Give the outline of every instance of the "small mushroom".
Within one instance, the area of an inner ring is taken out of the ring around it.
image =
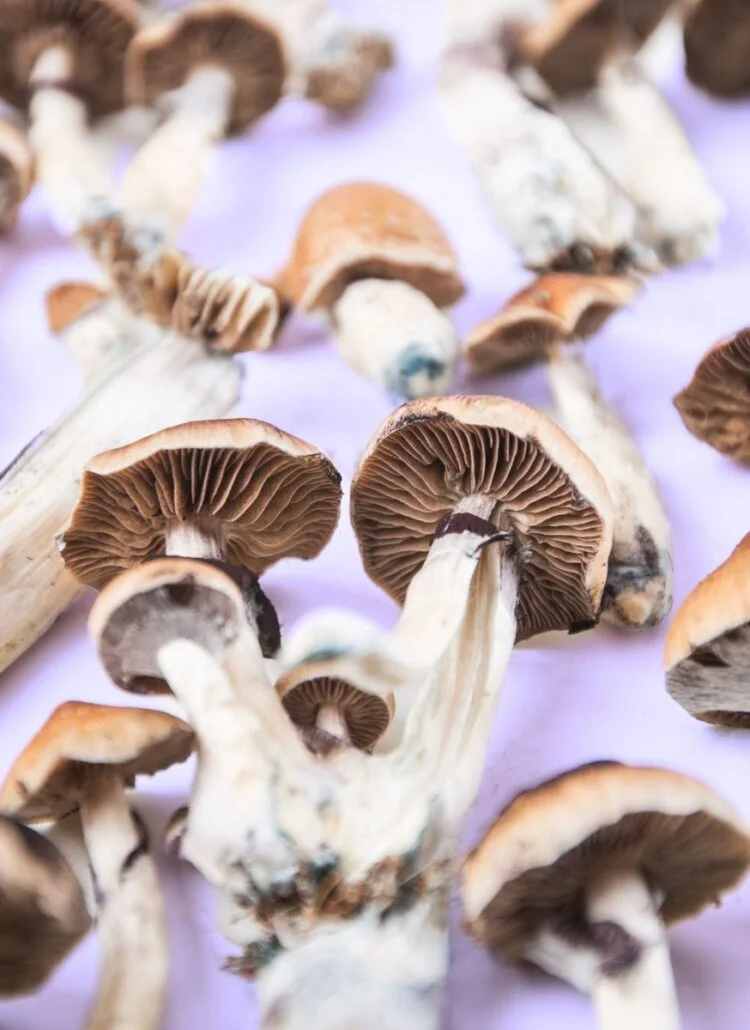
[[[684,27],[685,65],[687,76],[694,85],[719,98],[735,98],[750,95],[750,11],[743,0],[698,0],[688,6]]]
[[[104,1030],[116,1026],[130,1026],[145,1030],[155,1030],[160,1024],[167,977],[168,949],[162,902],[155,865],[150,855],[145,827],[130,808],[124,788],[138,775],[150,775],[188,758],[194,747],[194,734],[184,722],[162,712],[70,702],[58,707],[16,761],[0,791],[0,810],[26,822],[59,820],[80,807],[83,834],[93,874],[98,910],[96,923],[103,957],[97,995],[87,1023],[88,1030]]]
[[[674,404],[687,429],[698,439],[708,444],[721,453],[741,461],[750,461],[750,340],[750,329],[744,329],[731,336],[722,339],[705,354],[696,368],[691,381],[674,399]]]
[[[714,791],[688,776],[666,770],[601,762],[577,768],[518,795],[501,814],[463,866],[461,891],[468,932],[491,951],[513,962],[530,961],[592,996],[602,1030],[677,1030],[680,1022],[665,927],[699,913],[738,885],[750,868],[750,835],[739,815]]]
[[[23,824],[5,816],[0,816],[0,997],[7,998],[33,992],[43,985],[56,967],[88,932],[91,923],[82,889],[63,856],[51,841]]]
[[[34,172],[34,161],[26,135],[15,125],[6,118],[0,118],[0,234],[10,232],[15,225],[19,208],[30,192],[33,184]]]
[[[727,559],[694,588],[672,620],[665,645],[666,687],[671,696],[695,718],[718,725],[750,728],[750,535],[744,537]]]
[[[282,95],[287,70],[283,47],[278,31],[240,0],[202,0],[143,24],[130,47],[127,66],[127,92],[132,103],[162,104],[167,117],[128,166],[122,183],[125,219],[139,248],[148,253],[176,235],[192,208],[217,145],[226,135],[244,132],[275,105]]]
[[[357,371],[397,394],[412,397],[443,392],[450,380],[458,346],[455,329],[443,311],[463,296],[464,288],[453,249],[434,217],[413,198],[379,183],[355,182],[334,188],[317,199],[304,216],[280,286],[296,307],[307,312],[323,311],[329,315],[341,356]]]

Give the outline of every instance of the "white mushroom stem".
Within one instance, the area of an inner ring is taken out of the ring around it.
[[[137,343],[137,326],[131,314],[120,300],[114,297],[103,301],[77,318],[60,332],[61,339],[74,358],[84,380],[89,388],[96,382],[100,372],[106,377],[108,366],[120,361]]]
[[[171,425],[193,419],[214,418],[231,414],[239,392],[241,369],[230,357],[207,353],[200,343],[160,331],[148,323],[132,319],[120,345],[110,346],[77,407],[70,411],[15,461],[0,479],[0,577],[4,585],[0,597],[0,672],[36,641],[83,589],[62,564],[55,541],[69,518],[79,494],[81,470],[92,455]]]
[[[35,155],[37,178],[44,190],[59,229],[66,233],[75,232],[85,223],[109,212],[112,207],[112,184],[107,164],[88,127],[88,114],[85,104],[65,88],[73,73],[73,56],[62,45],[45,50],[37,60],[31,74],[30,85],[34,91],[30,104],[29,138]]]
[[[202,532],[190,522],[179,522],[171,525],[166,536],[166,545],[165,552],[167,556],[177,556],[202,559],[212,559],[221,560],[224,556],[218,541],[210,535]]]
[[[613,547],[603,605],[603,618],[616,624],[633,627],[658,624],[671,609],[673,572],[670,526],[653,477],[627,427],[617,413],[603,398],[594,376],[581,357],[568,346],[562,345],[550,350],[548,369],[549,382],[557,410],[556,417],[566,431],[599,469],[611,493],[615,509]]]
[[[337,738],[345,743],[350,743],[350,736],[348,727],[345,719],[339,707],[335,704],[324,704],[320,708],[317,714],[316,721],[316,727]]]
[[[349,285],[335,305],[332,312],[336,338],[340,354],[354,369],[392,392],[410,398],[444,393],[450,382],[459,344],[456,332],[448,317],[421,291],[399,280],[365,279]]]
[[[121,781],[114,775],[101,774],[91,785],[81,808],[83,832],[93,872],[98,901],[97,930],[101,953],[101,967],[94,1004],[86,1022],[86,1030],[156,1030],[161,1024],[168,972],[168,946],[162,899],[155,864],[133,819]]]
[[[165,121],[139,150],[127,168],[123,180],[123,202],[125,219],[146,251],[173,239],[182,227],[194,205],[217,147],[227,132],[235,87],[232,77],[220,68],[206,65],[196,69],[181,88],[168,96],[169,113]]]
[[[599,879],[587,890],[586,913],[589,924],[606,923],[614,924],[629,935],[640,948],[638,956],[628,970],[608,975],[604,970],[595,978],[592,994],[602,1030],[679,1030],[680,1024],[677,1000],[665,929],[656,909],[649,889],[636,870],[621,870]]]

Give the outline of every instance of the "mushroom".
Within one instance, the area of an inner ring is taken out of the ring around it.
[[[75,360],[84,379],[93,378],[101,364],[124,355],[126,349],[133,347],[135,328],[128,313],[111,294],[98,286],[82,281],[69,281],[60,283],[49,291],[46,297],[46,311],[48,327],[53,334],[60,336]]]
[[[15,225],[19,208],[30,192],[33,184],[34,172],[34,163],[28,140],[23,132],[6,118],[0,118],[0,233],[9,233]]]
[[[750,13],[743,0],[697,0],[688,6],[684,27],[685,64],[687,76],[694,85],[720,98],[733,98],[747,96],[750,91]]]
[[[717,725],[750,728],[750,688],[748,684],[748,658],[745,652],[750,642],[750,579],[750,535],[746,535],[726,560],[695,587],[676,614],[670,626],[665,646],[666,687],[671,696],[695,718]]]
[[[148,255],[177,233],[193,206],[209,162],[220,139],[246,130],[276,104],[282,93],[286,75],[286,61],[278,31],[239,0],[198,1],[143,25],[130,46],[127,67],[127,90],[131,102],[163,105],[166,119],[128,165],[123,181],[123,200],[126,223],[137,247]]]
[[[351,182],[327,191],[314,202],[304,217],[279,287],[295,306],[306,312],[323,311],[329,315],[340,353],[353,368],[397,394],[412,397],[442,392],[450,381],[458,345],[455,330],[443,311],[462,296],[464,289],[452,247],[432,215],[414,199],[388,186],[371,182]]]
[[[510,961],[530,961],[592,996],[602,1030],[622,1030],[636,1026],[649,1030],[677,1030],[680,1023],[665,926],[695,915],[738,885],[750,867],[750,839],[747,828],[733,808],[707,786],[687,776],[667,770],[602,762],[576,768],[517,796],[501,814],[463,866],[461,890],[467,929],[477,941]]]
[[[610,314],[629,303],[638,293],[638,286],[632,279],[547,275],[512,298],[498,315],[472,330],[467,342],[467,355],[471,364],[482,371],[505,369],[540,359],[546,352],[548,378],[559,422],[599,469],[613,498],[615,510],[614,540],[603,603],[602,619],[619,626],[634,628],[657,625],[671,609],[673,570],[670,527],[654,479],[623,420],[602,396],[595,377],[571,344],[594,333]]]
[[[708,444],[721,453],[742,461],[750,461],[750,405],[748,401],[750,386],[750,329],[744,329],[721,340],[706,353],[698,365],[690,383],[674,397],[674,404],[687,429],[698,439]]]
[[[133,0],[74,0],[62,4],[57,0],[2,0],[0,7],[0,47],[4,55],[0,77],[0,96],[15,107],[29,111],[29,137],[36,162],[37,177],[48,198],[54,213],[65,229],[78,229],[87,219],[96,218],[111,207],[109,174],[89,128],[89,119],[113,113],[123,108],[123,68],[125,52],[137,26],[138,10]]]
[[[137,1027],[141,1030],[155,1030],[160,1025],[168,968],[168,949],[162,902],[155,865],[150,855],[145,827],[129,806],[124,788],[138,775],[152,774],[187,759],[194,747],[194,734],[184,722],[162,712],[69,702],[58,707],[16,761],[0,791],[0,810],[24,821],[58,820],[80,807],[82,827],[96,889],[98,932],[102,954],[102,965],[96,998],[86,1025],[88,1030],[107,1030],[115,1026]]]
[[[89,930],[91,923],[81,887],[64,858],[54,844],[32,829],[5,816],[0,816],[0,997],[5,998],[33,992],[42,986],[52,973]]]

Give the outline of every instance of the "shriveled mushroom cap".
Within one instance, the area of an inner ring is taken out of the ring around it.
[[[555,93],[562,96],[587,90],[595,86],[601,66],[617,51],[636,52],[657,27],[673,4],[673,0],[555,0],[549,7],[549,17],[525,30],[519,42],[520,54],[533,64]]]
[[[282,290],[299,309],[307,311],[332,307],[350,283],[367,278],[394,279],[403,281],[422,291],[440,308],[448,307],[460,299],[464,291],[455,254],[441,227],[429,212],[413,198],[393,188],[375,182],[352,182],[333,188],[318,198],[308,210],[301,222],[291,256],[280,283]]]
[[[123,106],[123,69],[126,51],[139,23],[137,5],[130,0],[22,0],[0,0],[0,97],[18,108],[26,108],[31,96],[29,81],[35,63],[45,50],[54,45],[64,46],[71,54],[73,66],[72,77],[64,85],[84,98],[90,115],[96,117],[114,112]]]
[[[24,133],[7,119],[0,118],[0,231],[8,231],[14,225],[19,207],[31,191],[34,175],[34,160],[29,143]]]
[[[76,281],[60,283],[46,294],[46,311],[49,328],[56,335],[62,333],[72,324],[106,301],[109,296],[106,291],[89,283]]]
[[[116,707],[80,702],[68,702],[58,707],[16,760],[0,791],[0,811],[27,821],[61,819],[76,809],[85,795],[90,778],[105,769],[130,783],[137,775],[151,775],[187,759],[194,748],[194,733],[182,720],[161,711]]]
[[[612,501],[600,474],[576,445],[551,421],[530,407],[501,397],[446,397],[408,402],[388,418],[367,449],[352,486],[351,513],[366,573],[398,603],[403,603],[410,581],[423,563],[440,523],[451,515],[460,499],[481,493],[497,501],[491,521],[512,533],[511,552],[518,556],[519,594],[517,613],[519,641],[547,630],[582,628],[597,620],[612,539]]]
[[[685,65],[688,77],[694,85],[718,97],[731,98],[747,95],[750,91],[750,9],[744,0],[701,0],[689,9],[684,23]]]
[[[723,454],[744,461],[750,460],[750,327],[718,342],[704,356],[698,365],[691,381],[674,399],[674,404],[688,430],[696,437]]]
[[[666,688],[673,698],[697,718],[711,723],[750,728],[750,533],[741,541],[726,561],[702,581],[686,599],[671,623],[665,645]]]
[[[585,886],[612,869],[636,868],[661,901],[661,917],[670,924],[698,913],[737,885],[750,867],[750,839],[747,828],[733,808],[707,786],[685,775],[657,768],[633,767],[607,762],[580,767],[521,794],[504,810],[464,865],[461,891],[469,932],[484,944],[511,960],[521,960],[541,929],[586,929],[582,908]]]
[[[321,707],[325,705],[335,706],[346,724],[353,746],[364,751],[371,749],[388,729],[394,712],[394,701],[392,696],[384,697],[364,690],[340,678],[318,674],[314,665],[309,667],[299,667],[278,682],[277,691],[284,707],[292,722],[300,729],[313,728]]]
[[[219,660],[235,642],[246,619],[242,595],[236,584],[223,572],[204,561],[168,557],[136,567],[113,580],[98,597],[89,616],[89,631],[106,672],[119,687],[134,693],[169,693],[157,661],[158,650],[175,639],[188,639],[198,644]]]
[[[548,348],[554,344],[584,339],[594,334],[612,314],[631,302],[641,290],[635,279],[624,276],[599,276],[570,273],[550,273],[540,277],[512,297],[496,316],[476,326],[466,339],[466,358],[476,372],[485,373],[520,367],[545,359]]]
[[[6,998],[33,992],[40,987],[92,926],[82,889],[64,858],[55,845],[41,834],[9,818],[0,816],[0,997]]]
[[[79,501],[59,544],[64,563],[80,581],[100,589],[118,572],[164,554],[168,529],[187,522],[220,542],[225,559],[258,575],[283,557],[314,558],[328,542],[338,521],[341,494],[340,477],[331,462],[313,446],[264,422],[247,419],[190,422],[169,428],[128,445],[96,456],[86,464]]]
[[[173,14],[145,24],[134,39],[128,55],[127,70],[127,91],[131,102],[153,105],[161,95],[181,87],[193,71],[202,66],[214,66],[231,74],[235,88],[229,127],[231,133],[243,132],[275,106],[282,94],[287,71],[286,60],[280,34],[275,28],[252,11],[251,6],[238,0],[214,0],[194,3]]]

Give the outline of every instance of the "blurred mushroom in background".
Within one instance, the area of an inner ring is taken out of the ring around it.
[[[684,30],[684,39],[687,75],[694,85],[719,98],[740,98],[750,94],[750,9],[744,0],[686,0],[687,13]]]
[[[30,193],[34,178],[34,160],[27,137],[24,131],[7,118],[0,117],[0,234],[9,233],[15,226],[20,206]]]

